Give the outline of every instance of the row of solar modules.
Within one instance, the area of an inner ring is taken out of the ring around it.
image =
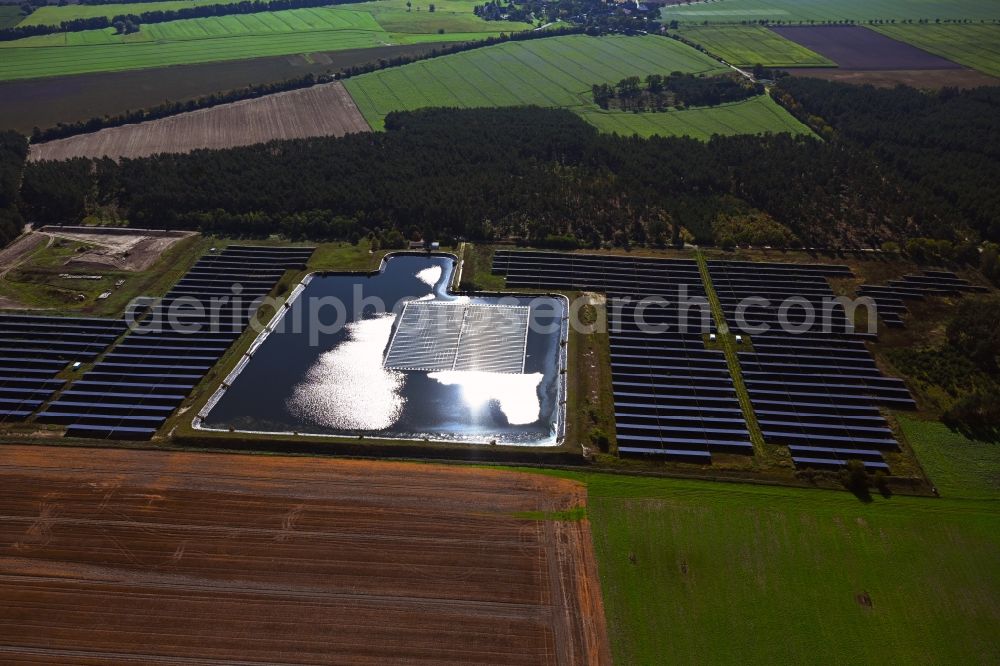
[[[700,463],[709,463],[713,452],[752,454],[752,445],[723,353],[705,347],[704,335],[715,331],[697,263],[693,261],[537,252],[500,251],[494,255],[494,273],[505,275],[507,287],[547,289],[577,289],[608,292],[609,334],[618,453]],[[678,302],[685,297],[691,307],[683,308]],[[643,302],[650,295],[664,300]]]
[[[25,420],[63,387],[66,380],[57,378],[71,363],[90,363],[119,337],[127,329],[123,320],[113,319],[34,316],[28,315],[1,315],[0,320],[0,422]]]
[[[837,302],[826,277],[849,277],[850,269],[845,266],[793,266],[758,263],[711,261],[708,269],[731,331],[749,336],[753,348],[739,353],[741,372],[766,443],[788,446],[794,462],[799,466],[838,467],[856,458],[872,469],[888,469],[881,452],[899,447],[879,407],[914,408],[913,400],[901,379],[883,376],[865,345],[866,334],[855,333],[843,305]]]
[[[303,269],[312,253],[313,248],[229,246],[220,253],[203,256],[163,299],[145,309],[138,325],[88,372],[65,391],[36,418],[40,422],[66,424],[68,435],[100,438],[149,439],[246,328],[261,297],[266,296],[288,269]]]
[[[900,279],[888,281],[886,285],[876,285],[866,284],[859,286],[858,295],[871,298],[875,304],[878,315],[887,326],[897,328],[904,327],[903,317],[908,311],[905,301],[912,300],[922,300],[928,296],[944,296],[972,292],[988,292],[986,287],[975,285],[949,271],[926,271],[921,275],[905,275]]]
[[[497,250],[494,255],[492,269],[494,274],[506,276],[507,287],[538,289],[574,289],[605,292],[609,294],[633,297],[660,296],[673,299],[683,296],[686,288],[692,283],[685,278],[677,280],[677,272],[694,270],[697,274],[697,265],[690,260],[669,260],[640,257],[626,257],[611,255],[593,255],[530,251]],[[696,293],[705,296],[699,279],[694,282],[700,291]]]

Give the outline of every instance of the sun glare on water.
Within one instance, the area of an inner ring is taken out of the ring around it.
[[[391,427],[398,420],[405,402],[401,392],[406,377],[402,372],[385,369],[382,364],[382,354],[390,337],[395,316],[389,314],[346,325],[347,339],[334,349],[321,355],[304,379],[296,388],[286,405],[291,413],[325,427],[346,430],[377,430]]]
[[[533,423],[539,419],[541,407],[537,389],[543,378],[542,373],[523,374],[459,371],[443,371],[430,373],[429,377],[445,385],[460,385],[463,399],[472,412],[476,412],[483,408],[489,401],[496,400],[510,425],[525,425]]]

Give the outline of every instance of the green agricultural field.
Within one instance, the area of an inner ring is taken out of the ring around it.
[[[706,108],[698,108],[658,113],[635,113],[594,109],[582,112],[583,118],[604,132],[645,137],[655,136],[687,136],[700,139],[707,139],[714,135],[754,134],[787,132],[794,134],[811,134],[809,129],[789,114],[767,95],[764,95],[739,102]]]
[[[1000,77],[1000,24],[975,24],[941,25],[920,25],[868,26],[890,37],[913,45],[958,63],[993,76]]]
[[[112,29],[55,34],[0,43],[0,80],[26,79],[71,74],[124,70],[275,55],[374,47],[389,42],[389,37],[374,21],[369,14],[335,9],[311,9],[267,14],[239,15],[144,25],[139,32],[128,36],[114,35]],[[302,29],[303,16],[283,16],[309,12],[328,28]],[[278,30],[268,33],[266,25]]]
[[[406,0],[376,0],[352,5],[353,9],[370,12],[381,26],[390,33],[398,33],[437,34],[437,30],[443,30],[447,33],[475,33],[518,32],[532,28],[532,25],[522,22],[498,21],[483,21],[472,12],[476,4],[483,4],[483,0],[439,0],[432,2],[425,0],[412,1],[411,11],[407,11]],[[428,11],[430,3],[435,5],[435,12]]]
[[[449,41],[471,41],[498,34],[504,26],[483,21],[468,13],[423,24],[430,32],[390,32],[383,29],[371,12],[358,10],[352,6],[313,8],[182,20],[142,25],[137,33],[117,36],[112,28],[40,36],[0,43],[0,80],[28,79],[62,75],[140,69],[169,65],[202,63],[258,57]],[[439,34],[439,26],[450,22],[454,28],[470,28],[470,17],[479,23],[475,33],[449,29]],[[527,24],[513,24],[521,29],[528,28]],[[389,0],[388,7],[397,0]]]
[[[703,2],[665,7],[660,14],[665,21],[677,20],[688,23],[734,23],[763,20],[787,22],[853,20],[857,21],[880,20],[958,19],[989,20],[1000,18],[1000,6],[993,0],[718,0],[711,2]]]
[[[691,133],[703,138],[713,133],[783,131],[790,127],[805,130],[785,112],[767,101],[718,109],[685,111],[674,120],[671,113],[641,115],[600,111],[593,103],[590,90],[593,83],[614,83],[628,76],[677,71],[712,74],[729,71],[704,54],[677,41],[656,36],[599,38],[576,35],[542,40],[508,43],[389,69],[348,79],[345,84],[367,120],[376,129],[383,127],[385,115],[394,110],[411,110],[428,107],[473,107],[534,105],[572,109],[604,130],[628,134]],[[700,123],[695,117],[702,112],[710,116]],[[661,118],[642,119],[647,115]]]
[[[133,45],[151,43],[206,41],[221,39],[240,42],[240,38],[283,35],[303,35],[314,32],[328,33],[350,31],[367,32],[386,37],[385,33],[369,13],[339,8],[307,8],[293,10],[189,19],[142,25],[140,31],[126,35],[116,35],[113,28],[44,35],[0,43],[0,48],[17,49],[25,48]]]
[[[956,497],[1000,500],[1000,443],[976,442],[952,431],[939,422],[919,420],[903,414],[897,414],[897,418],[907,440],[914,449],[928,476],[944,498]]]
[[[12,27],[19,24],[22,18],[19,5],[0,5],[0,29]]]
[[[994,501],[898,497],[865,503],[846,492],[593,474],[554,473],[584,481],[588,487],[588,511],[599,568],[615,664],[710,663],[855,663],[990,664],[1000,658],[1000,509]]]
[[[437,34],[438,29],[449,33],[491,33],[519,31],[532,28],[530,24],[513,22],[486,22],[473,14],[474,5],[483,3],[475,0],[439,0],[433,3],[423,0],[413,3],[408,12],[405,0],[376,0],[371,2],[354,3],[341,8],[370,13],[386,32],[429,34]],[[140,14],[146,11],[162,10],[166,11],[205,5],[228,4],[241,0],[165,0],[155,3],[139,3],[96,5],[83,5],[75,4],[60,6],[52,5],[39,8],[24,21],[21,25],[56,25],[67,20],[105,16],[109,18],[123,14]],[[435,4],[435,12],[429,12],[429,4]]]
[[[471,108],[476,107],[526,105],[575,108],[592,106],[590,89],[593,83],[618,81],[626,76],[675,71],[715,73],[724,71],[716,61],[681,43],[656,36],[599,38],[575,35],[527,42],[513,42],[420,62],[351,78],[345,84],[372,127],[380,128],[387,113],[394,110],[410,110],[434,106]]]
[[[105,17],[111,18],[118,15],[127,14],[138,14],[149,11],[171,11],[185,8],[208,5],[230,4],[242,0],[164,0],[154,3],[150,2],[96,5],[68,4],[63,6],[53,5],[48,5],[38,8],[28,17],[20,25],[57,25],[64,21],[86,18]]]
[[[755,26],[729,25],[725,26],[699,26],[685,27],[678,31],[683,37],[700,45],[713,54],[735,65],[751,67],[757,63],[769,67],[836,67],[835,63],[805,47],[783,37],[765,27]]]

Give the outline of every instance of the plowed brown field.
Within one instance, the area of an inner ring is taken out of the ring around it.
[[[572,664],[609,662],[602,604],[587,521],[526,520],[517,513],[566,510],[584,503],[584,488],[573,482],[529,474],[429,465],[167,452],[4,446],[0,458],[0,662],[62,664],[144,663],[359,664],[416,663]]]
[[[58,160],[76,157],[141,157],[159,153],[181,153],[201,148],[218,149],[277,140],[321,136],[341,136],[347,133],[369,131],[369,126],[340,82],[334,82],[227,104],[142,123],[106,129],[31,146],[29,160]]]

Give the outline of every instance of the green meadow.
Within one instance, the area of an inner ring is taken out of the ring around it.
[[[749,67],[759,64],[769,67],[836,67],[835,63],[805,47],[783,37],[763,26],[741,25],[727,25],[723,26],[686,26],[677,32],[685,38],[702,46],[708,51],[734,65]]]
[[[1000,24],[957,24],[941,25],[931,24],[929,25],[903,25],[869,26],[871,28],[894,39],[905,42],[958,63],[993,76],[1000,77]]]
[[[939,422],[920,420],[904,414],[896,415],[905,436],[913,448],[926,473],[943,497],[971,498],[1000,500],[1000,443],[973,441],[951,430]]]
[[[876,496],[869,504],[846,492],[596,474],[552,473],[582,480],[588,487],[587,507],[600,574],[613,658],[619,664],[708,663],[917,663],[992,664],[1000,658],[1000,508],[995,501]]]
[[[1000,444],[970,441],[939,423],[896,414],[903,432],[942,497],[875,496],[864,502],[848,492],[743,484],[550,471],[544,473],[578,479],[588,486],[587,509],[599,568],[614,661],[623,664],[697,663],[839,663],[996,664],[1000,659],[1000,484]]]

